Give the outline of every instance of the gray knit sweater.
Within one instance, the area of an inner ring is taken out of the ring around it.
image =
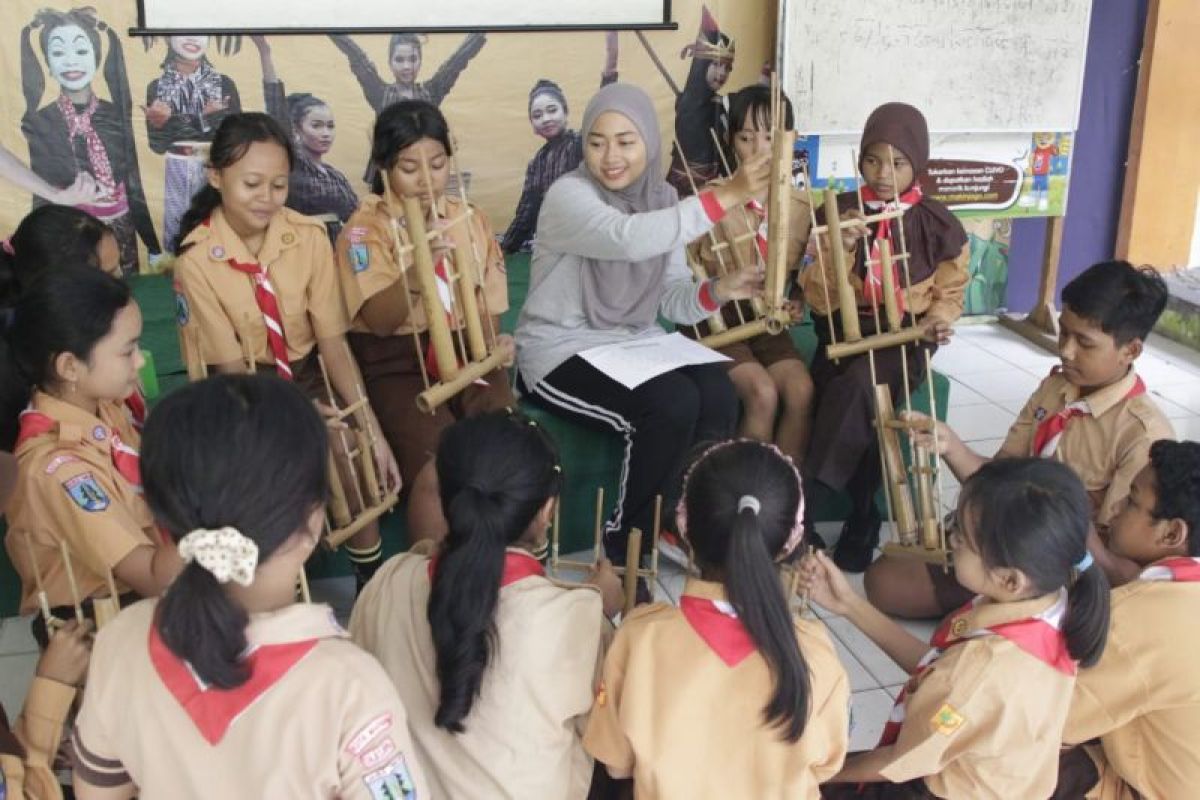
[[[663,329],[655,323],[644,328],[622,327],[599,329],[590,326],[583,309],[581,271],[583,258],[641,260],[665,253],[669,254],[668,266],[660,292],[659,309],[662,316],[678,324],[695,324],[711,314],[699,302],[699,288],[686,262],[684,246],[714,226],[697,195],[685,199],[674,206],[650,212],[627,214],[606,204],[593,186],[580,181],[559,179],[548,190],[539,215],[531,265],[530,289],[515,331],[518,368],[526,385],[532,387],[567,359],[589,348],[633,339],[664,335]],[[614,274],[612,280],[622,280],[622,275]]]

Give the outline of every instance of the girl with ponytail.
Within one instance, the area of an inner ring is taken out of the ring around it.
[[[410,714],[409,724],[437,798],[585,798],[592,779],[593,765],[580,742],[608,629],[605,618],[621,608],[621,584],[608,563],[600,563],[585,586],[564,584],[545,578],[540,562],[563,478],[555,450],[545,433],[531,421],[505,411],[465,418],[444,430],[436,457],[438,483],[449,532],[432,557],[414,550],[388,561],[361,594],[349,622],[353,639],[378,658],[395,683]]]
[[[1091,518],[1088,493],[1074,472],[1059,461],[1035,458],[993,460],[974,473],[963,486],[951,532],[955,578],[978,596],[945,619],[926,645],[858,596],[830,559],[821,552],[806,561],[804,582],[817,603],[848,618],[912,675],[875,750],[850,757],[826,797],[860,797],[858,784],[867,782],[866,798],[979,797],[1049,797],[1056,787],[1060,744],[1078,668],[1094,665],[1104,649],[1109,623],[1109,584],[1085,547]]]
[[[678,608],[665,604],[642,606],[625,619],[608,654],[584,744],[615,778],[632,777],[638,798],[818,797],[818,784],[840,769],[848,744],[848,680],[822,624],[794,616],[777,573],[777,563],[791,558],[804,535],[802,483],[794,463],[774,446],[745,439],[711,445],[694,458],[686,474],[675,521],[689,546],[701,577],[687,579]]]
[[[157,596],[181,569],[174,548],[162,545],[143,498],[139,455],[140,435],[127,401],[137,390],[138,371],[144,362],[138,345],[143,317],[126,284],[86,264],[48,269],[30,284],[0,326],[0,449],[15,451],[20,467],[18,485],[7,514],[10,526],[4,543],[22,582],[21,613],[36,611],[39,603],[38,575],[56,617],[69,618],[74,595],[61,548],[70,549],[76,585],[86,613],[90,613],[89,597],[109,595],[108,572],[113,574],[118,593]],[[40,616],[35,623],[35,637],[45,639]]]
[[[168,796],[176,798],[247,797],[329,798],[428,797],[408,736],[404,709],[378,663],[352,645],[328,606],[295,603],[297,578],[321,536],[328,483],[326,429],[317,411],[296,387],[273,376],[220,376],[187,386],[164,399],[147,422],[144,451],[146,499],[161,530],[175,542],[186,565],[164,597],[128,606],[100,632],[95,644],[86,695],[73,737],[75,790],[79,798]]]
[[[42,9],[21,33],[22,83],[26,106],[21,125],[29,146],[31,169],[53,187],[65,188],[78,185],[85,174],[97,188],[99,200],[76,206],[107,224],[117,236],[122,273],[137,273],[139,260],[136,240],[140,237],[152,258],[157,258],[161,251],[142,185],[131,121],[132,102],[118,33],[97,18],[94,8],[80,8],[65,12]],[[54,101],[38,110],[45,84],[43,68],[34,51],[34,34],[47,69],[61,89]],[[108,53],[103,62],[103,77],[111,95],[111,101],[99,99],[93,87],[105,45]],[[35,207],[45,203],[35,198]]]

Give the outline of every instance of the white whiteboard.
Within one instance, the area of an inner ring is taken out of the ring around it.
[[[905,101],[923,110],[931,130],[947,132],[1073,131],[1077,124],[1092,0],[780,0],[787,5],[783,11],[783,87],[795,105],[798,131],[821,133],[859,132],[872,109],[887,101]]]
[[[237,31],[295,29],[399,29],[422,30],[452,28],[561,27],[661,25],[665,22],[663,0],[605,0],[601,2],[565,2],[561,0],[440,0],[434,2],[414,2],[410,0],[325,0],[205,0],[201,2],[184,2],[180,0],[141,0],[141,28],[158,31],[166,29],[200,32],[217,29]]]

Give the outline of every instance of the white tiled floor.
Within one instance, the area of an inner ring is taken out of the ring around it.
[[[988,456],[996,451],[1024,402],[1057,359],[997,325],[959,325],[952,345],[941,350],[934,359],[934,367],[952,379],[948,417],[959,433],[975,449]],[[824,621],[849,674],[853,693],[852,749],[868,749],[875,744],[905,675],[903,671],[847,621],[814,607],[811,611]],[[1178,437],[1200,441],[1200,354],[1153,335],[1137,365],[1150,390],[1172,422]],[[28,633],[28,619],[12,618],[0,621],[0,699],[12,717],[19,709],[35,667],[36,647]],[[343,619],[348,616],[354,585],[348,578],[316,582],[311,588],[316,599],[332,603]],[[684,581],[683,572],[660,559],[661,573],[655,599],[676,603]],[[958,486],[946,470],[942,473],[942,502],[949,509],[957,500]],[[905,628],[927,641],[934,624],[905,622]],[[820,523],[818,529],[831,545],[840,527],[835,523]],[[574,556],[581,559],[590,558],[590,552]],[[861,577],[853,576],[861,589]]]

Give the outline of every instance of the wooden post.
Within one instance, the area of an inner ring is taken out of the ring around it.
[[[624,573],[624,586],[625,604],[623,610],[623,615],[628,615],[633,609],[636,604],[636,589],[639,571],[642,531],[637,528],[632,528],[629,533],[626,552],[626,563]]]
[[[1031,312],[1023,319],[1002,315],[999,320],[1002,326],[1017,333],[1033,343],[1053,353],[1057,353],[1059,331],[1054,297],[1056,288],[1064,224],[1063,217],[1050,217],[1048,221],[1042,261],[1037,300]]]

